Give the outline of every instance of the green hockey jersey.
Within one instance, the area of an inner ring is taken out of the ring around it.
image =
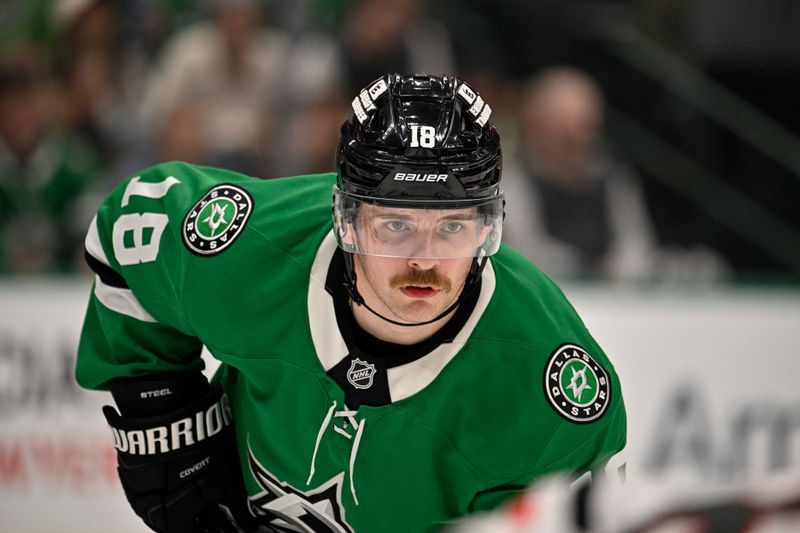
[[[353,349],[341,328],[329,279],[339,250],[332,232],[331,201],[334,173],[263,181],[218,169],[167,162],[122,183],[101,206],[86,238],[87,258],[96,275],[79,348],[76,377],[83,387],[105,390],[114,378],[202,368],[201,346],[222,362],[217,374],[231,405],[251,508],[274,526],[300,531],[416,532],[428,530],[466,513],[491,508],[539,477],[554,471],[581,472],[600,464],[625,446],[626,419],[618,375],[559,289],[529,261],[505,245],[490,259],[468,308],[446,339],[409,358]],[[384,391],[373,398],[358,396],[374,389]]]

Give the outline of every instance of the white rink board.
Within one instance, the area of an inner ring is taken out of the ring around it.
[[[629,418],[628,480],[650,487],[655,479],[694,483],[706,480],[738,482],[776,475],[800,477],[800,350],[796,347],[800,331],[800,291],[713,290],[688,292],[624,291],[593,287],[567,287],[568,294],[597,340],[614,361],[622,379]],[[113,449],[99,406],[108,400],[106,394],[80,391],[72,379],[75,349],[88,295],[89,281],[0,281],[0,532],[103,532],[134,533],[147,531],[130,511],[115,476]],[[641,496],[643,506],[655,494],[652,490]],[[532,386],[540,387],[541,376],[531,376]]]

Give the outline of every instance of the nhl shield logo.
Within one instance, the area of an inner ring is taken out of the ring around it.
[[[356,389],[367,389],[371,387],[373,383],[373,378],[376,372],[376,368],[374,364],[370,364],[357,358],[355,358],[351,363],[351,365],[347,373],[347,379]]]

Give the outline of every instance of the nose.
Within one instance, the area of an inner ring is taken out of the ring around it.
[[[440,264],[441,260],[437,258],[425,258],[413,257],[408,259],[408,265],[412,268],[418,270],[429,270],[434,268]]]
[[[428,270],[437,266],[441,263],[439,245],[438,239],[432,230],[427,231],[419,231],[413,240],[407,250],[410,256],[408,260],[408,265],[412,268],[420,270]]]

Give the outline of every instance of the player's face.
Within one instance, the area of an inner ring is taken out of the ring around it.
[[[474,209],[423,212],[406,209],[384,209],[372,206],[363,206],[359,237],[363,248],[373,250],[394,250],[413,257],[390,257],[355,253],[355,261],[358,289],[369,305],[382,314],[402,322],[423,322],[435,318],[455,302],[462,290],[473,260],[472,256],[479,241],[485,237],[485,231],[477,221]]]

